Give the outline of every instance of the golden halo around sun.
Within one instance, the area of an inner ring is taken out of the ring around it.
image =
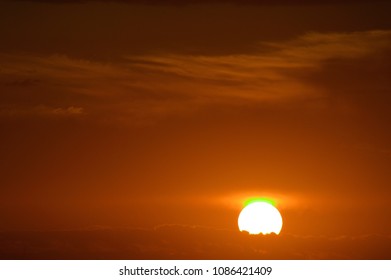
[[[265,202],[253,202],[243,208],[239,215],[238,220],[239,231],[246,231],[251,234],[268,234],[272,233],[279,234],[281,230],[283,222],[282,217],[278,209],[269,203]]]

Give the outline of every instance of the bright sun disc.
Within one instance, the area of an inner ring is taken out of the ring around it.
[[[282,226],[282,218],[280,212],[272,205],[266,202],[253,202],[243,208],[238,218],[238,225],[240,231],[246,231],[252,234],[268,234],[272,233],[279,234],[281,230]]]

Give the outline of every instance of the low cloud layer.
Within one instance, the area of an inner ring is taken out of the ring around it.
[[[342,236],[333,238],[314,236],[302,237],[290,235],[274,236],[251,235],[232,231],[192,226],[168,225],[159,227],[153,230],[141,229],[94,229],[88,230],[36,232],[0,232],[0,244],[2,249],[0,253],[0,259],[389,259],[391,255],[391,236],[372,235],[352,237]]]

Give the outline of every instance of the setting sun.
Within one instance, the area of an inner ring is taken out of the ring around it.
[[[268,234],[272,233],[279,234],[281,230],[282,226],[282,218],[280,212],[274,206],[269,203],[265,202],[253,202],[243,208],[238,218],[238,225],[240,231],[246,231],[252,234]]]

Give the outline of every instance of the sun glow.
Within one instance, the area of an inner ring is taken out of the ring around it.
[[[239,231],[246,231],[252,234],[268,234],[272,233],[279,234],[281,230],[283,222],[282,217],[279,211],[270,203],[263,200],[256,200],[248,204],[244,207],[239,215],[238,220]]]

